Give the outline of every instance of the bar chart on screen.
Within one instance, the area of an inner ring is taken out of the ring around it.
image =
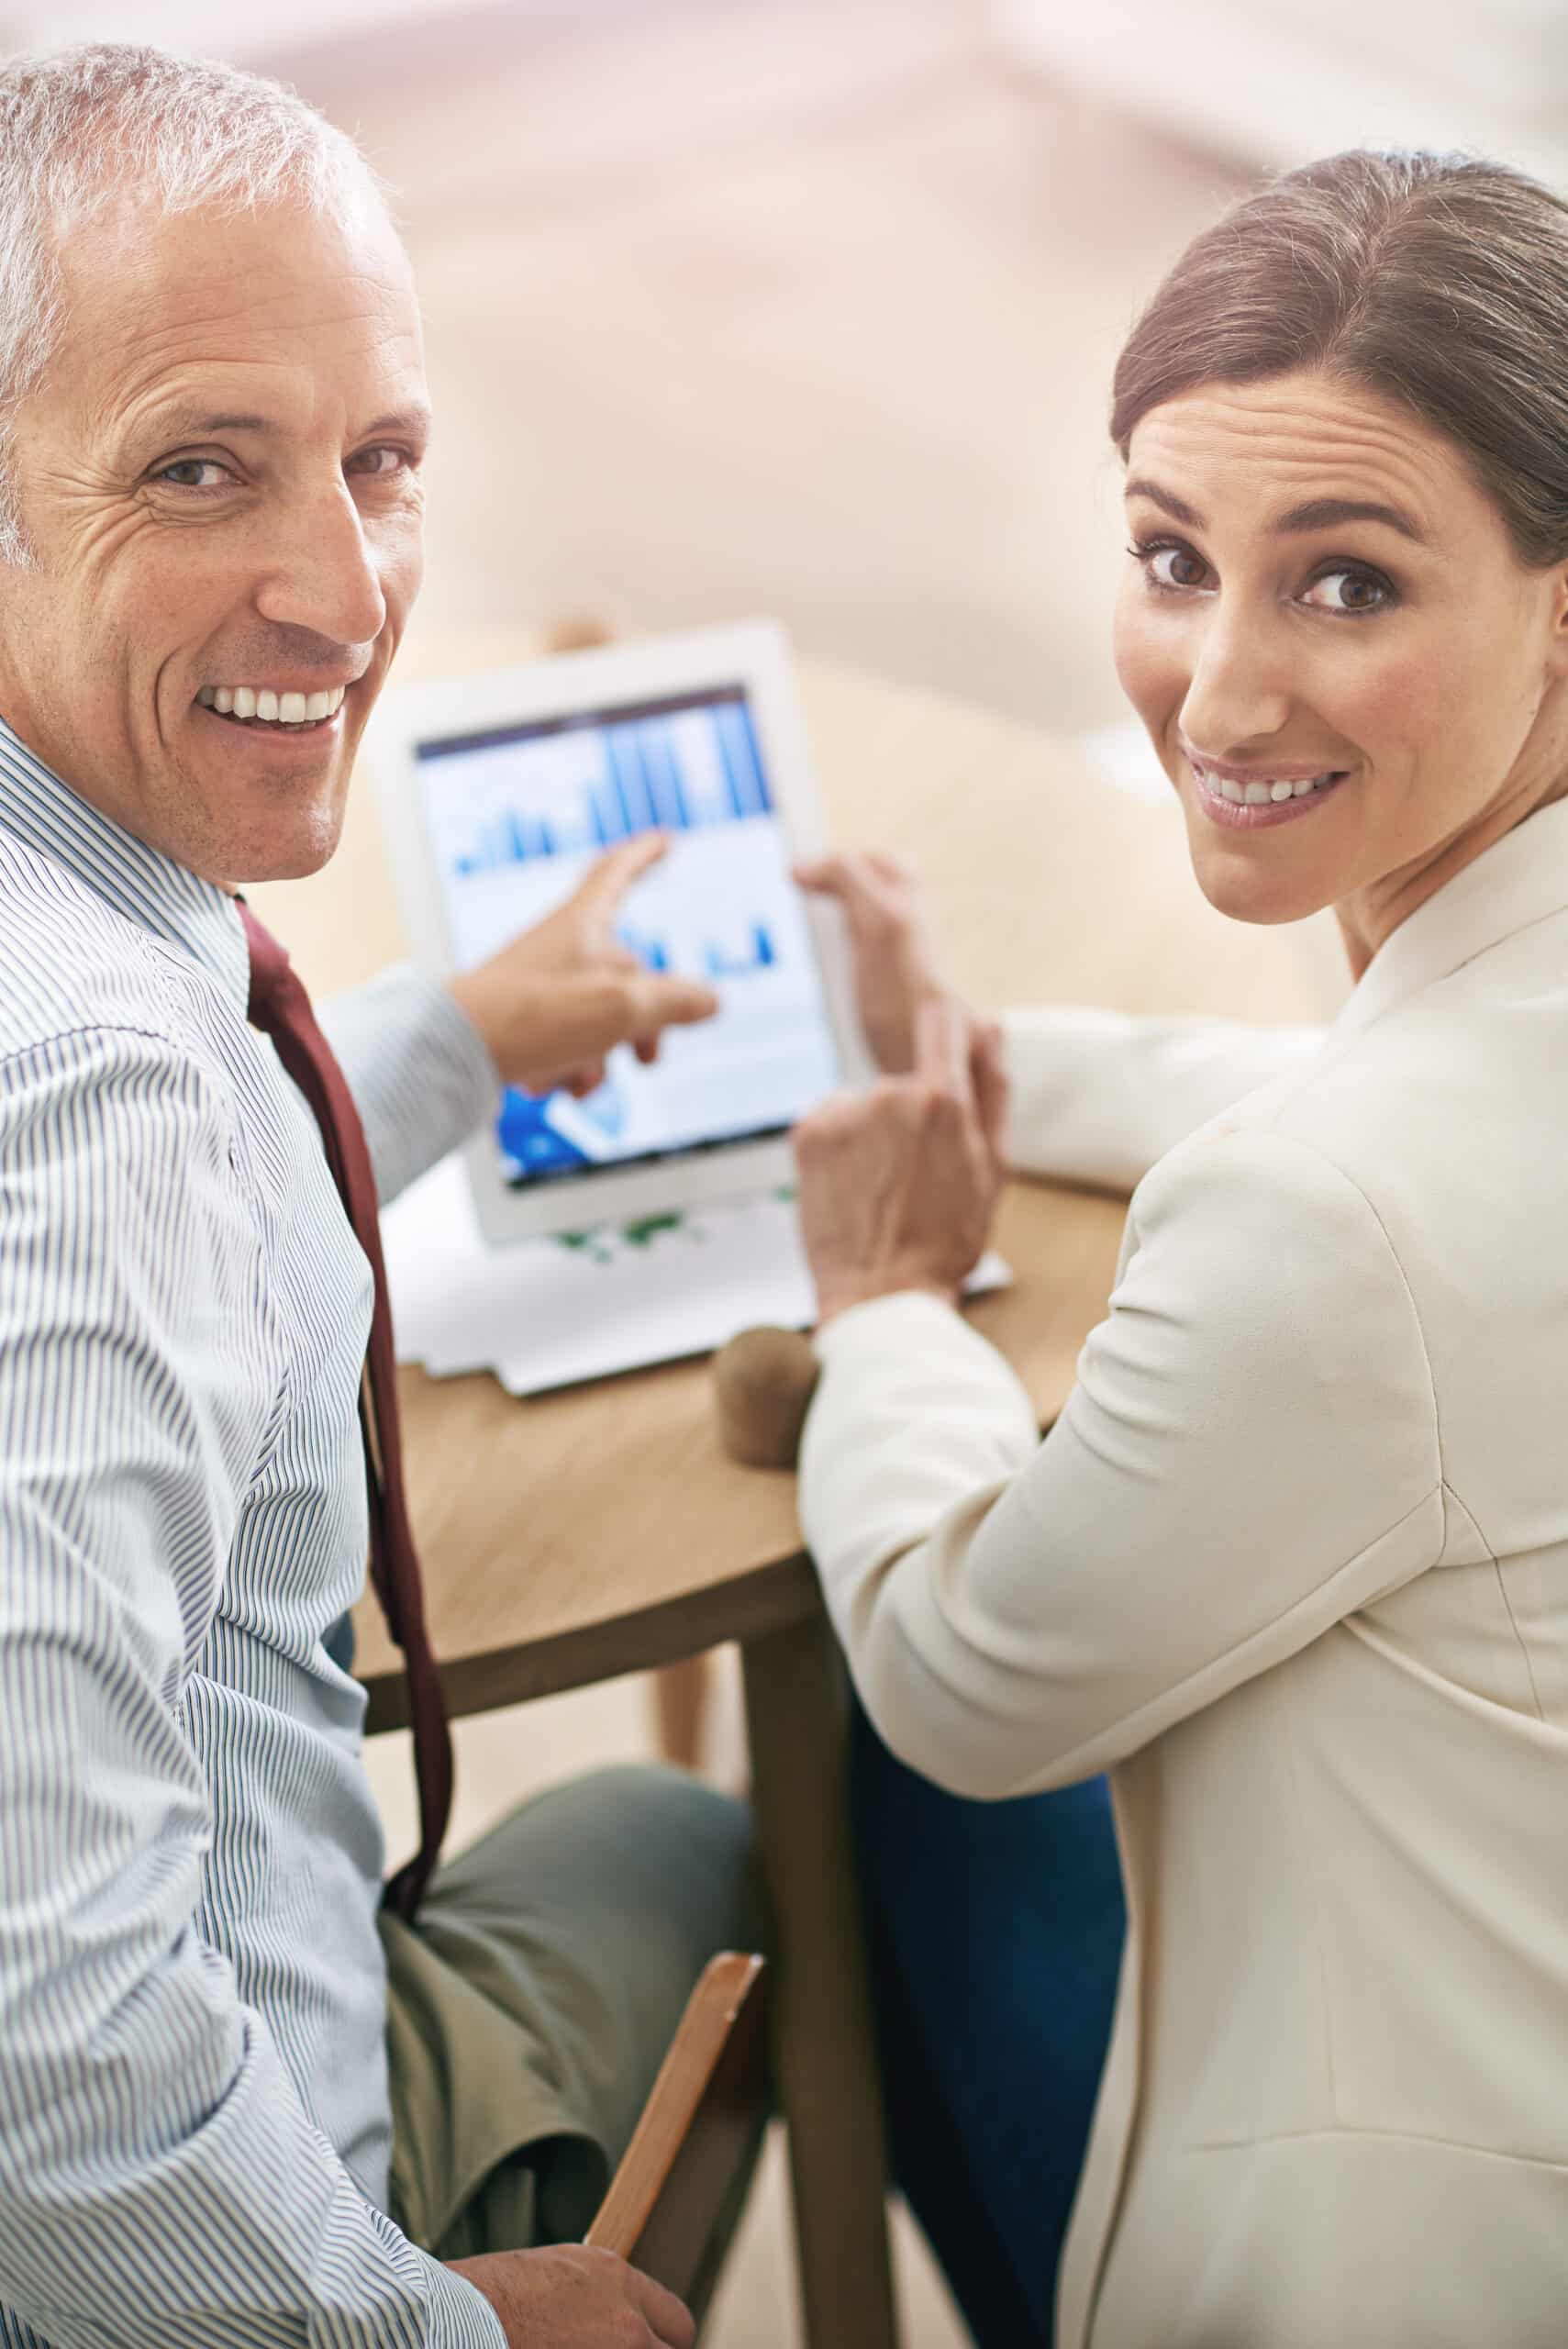
[[[773,931],[768,923],[760,920],[752,922],[739,946],[723,943],[711,937],[704,938],[699,948],[698,973],[715,984],[775,967],[779,955]],[[668,972],[676,967],[671,940],[662,936],[651,936],[625,924],[617,931],[620,941],[652,972]]]
[[[657,829],[667,841],[664,856],[635,883],[617,912],[617,937],[650,971],[703,980],[719,998],[715,1019],[666,1032],[657,1066],[646,1069],[627,1051],[613,1054],[603,1088],[584,1101],[508,1093],[499,1121],[498,1142],[513,1182],[539,1182],[594,1164],[631,1162],[719,1140],[779,1132],[837,1081],[838,1061],[811,941],[746,698],[740,688],[422,746],[423,807],[441,880],[454,960],[469,968],[555,908],[615,842]]]
[[[450,870],[462,878],[573,854],[590,854],[649,829],[681,833],[769,814],[771,802],[748,706],[738,689],[695,701],[661,704],[453,744],[428,746],[423,756],[433,767],[444,755],[462,757],[467,815],[463,835],[450,841]]]

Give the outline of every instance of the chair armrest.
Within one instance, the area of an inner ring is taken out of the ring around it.
[[[711,2278],[768,2112],[770,2095],[765,2013],[765,1964],[759,1956],[728,1953],[712,1959],[694,1991],[621,2163],[585,2238],[587,2245],[614,2251],[684,2299],[698,2297]]]

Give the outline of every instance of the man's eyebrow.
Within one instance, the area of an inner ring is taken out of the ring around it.
[[[1272,535],[1303,534],[1359,521],[1382,523],[1420,546],[1429,544],[1426,534],[1407,512],[1381,501],[1324,496],[1301,503],[1277,518],[1270,526]],[[1189,528],[1201,530],[1206,527],[1200,515],[1184,501],[1151,480],[1140,477],[1126,484],[1126,497],[1141,496]]]
[[[209,410],[191,405],[168,410],[155,419],[157,437],[172,440],[205,438],[226,432],[274,433],[280,429],[275,419],[260,414]],[[418,437],[428,433],[432,412],[424,403],[415,403],[375,418],[354,438],[368,440],[388,434],[406,434]]]
[[[373,421],[358,438],[368,440],[385,434],[406,434],[417,437],[429,433],[432,422],[432,410],[426,403],[417,402],[396,410],[389,412]]]

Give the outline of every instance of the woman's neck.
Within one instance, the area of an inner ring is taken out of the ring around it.
[[[1359,982],[1376,952],[1398,927],[1468,865],[1540,808],[1568,796],[1568,767],[1534,793],[1504,795],[1473,824],[1416,866],[1407,867],[1335,904],[1333,908],[1354,982]]]

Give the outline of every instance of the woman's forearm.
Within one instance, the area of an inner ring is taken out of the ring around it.
[[[1318,1026],[1262,1027],[1218,1019],[1142,1017],[1095,1008],[1027,1007],[1003,1015],[1006,1062],[1012,1095],[1008,1138],[1010,1163],[1019,1172],[1129,1192],[1168,1150],[1215,1115],[1271,1080],[1303,1065],[1317,1053],[1326,1031]]]

